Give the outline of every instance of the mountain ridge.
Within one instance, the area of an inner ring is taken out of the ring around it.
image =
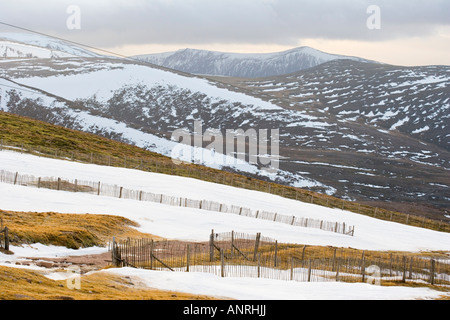
[[[335,60],[350,60],[364,62],[379,63],[374,61],[352,56],[347,56],[327,53],[307,46],[303,46],[280,52],[268,53],[237,53],[203,50],[186,48],[175,51],[155,54],[133,56],[132,58],[173,69],[194,74],[237,77],[242,78],[259,78],[287,74],[317,66],[323,63]]]

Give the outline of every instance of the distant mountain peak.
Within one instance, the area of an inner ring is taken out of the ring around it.
[[[237,53],[213,51],[187,48],[172,52],[168,52],[156,54],[140,55],[132,57],[146,62],[184,72],[195,74],[249,78],[254,78],[283,75],[311,68],[330,61],[347,59],[362,62],[374,62],[361,58],[341,55],[331,54],[306,46],[303,46],[280,52],[268,53]]]

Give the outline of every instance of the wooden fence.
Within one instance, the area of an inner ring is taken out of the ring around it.
[[[325,231],[338,233],[351,236],[354,236],[355,227],[345,223],[333,222],[316,219],[284,215],[276,213],[258,210],[253,210],[235,205],[225,204],[208,200],[197,200],[167,195],[128,189],[117,185],[106,184],[99,182],[85,181],[76,179],[70,180],[52,177],[38,177],[31,175],[23,175],[16,172],[11,172],[0,169],[0,182],[17,185],[75,192],[83,192],[101,196],[105,196],[142,201],[154,202],[166,205],[191,208],[239,215],[257,219],[262,219],[280,223],[288,224],[293,226],[319,229]]]
[[[450,223],[443,220],[434,220],[419,216],[382,209],[317,193],[293,187],[278,184],[271,182],[222,171],[217,171],[198,166],[193,166],[188,164],[176,165],[170,160],[145,156],[132,158],[94,152],[71,151],[50,147],[27,145],[0,138],[0,151],[4,149],[30,153],[35,155],[101,165],[136,169],[144,171],[175,175],[228,185],[235,187],[264,192],[287,198],[327,207],[345,210],[383,220],[446,232],[450,232]]]
[[[429,258],[422,256],[414,256],[387,254],[377,256],[361,251],[351,252],[345,249],[317,247],[311,247],[299,245],[280,244],[276,240],[264,237],[260,234],[252,235],[234,232],[218,234],[212,231],[209,241],[200,243],[190,243],[178,241],[154,241],[150,239],[130,239],[118,241],[113,240],[109,246],[113,263],[117,267],[130,267],[154,270],[169,270],[175,272],[202,272],[211,273],[223,277],[247,277],[308,282],[340,281],[347,282],[367,282],[373,284],[379,284],[383,281],[415,282],[436,285],[450,285],[450,260],[444,260]]]
[[[3,227],[3,221],[0,217],[0,248],[2,248],[6,251],[9,251],[9,231],[8,227]]]

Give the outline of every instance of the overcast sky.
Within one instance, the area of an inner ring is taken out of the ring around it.
[[[0,21],[39,31],[126,55],[133,55],[178,50],[186,47],[232,52],[274,52],[307,45],[326,52],[358,56],[383,62],[402,65],[450,64],[450,0],[159,0],[38,0],[0,0]],[[373,4],[380,9],[379,20],[374,11],[366,11]],[[367,20],[380,26],[380,29],[368,29]],[[79,10],[79,17],[75,11],[67,11],[74,4]],[[0,31],[11,32],[15,29],[0,26]],[[72,25],[80,28],[69,29],[67,25],[68,20]]]

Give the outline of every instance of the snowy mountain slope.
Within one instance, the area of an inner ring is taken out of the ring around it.
[[[25,33],[0,33],[0,59],[5,58],[51,58],[72,57],[76,56],[81,57],[101,57],[101,55],[95,53],[73,44],[60,40],[40,35]]]
[[[448,140],[447,110],[448,98],[448,68],[444,66],[407,68],[345,60],[333,61],[295,74],[261,79],[207,78],[194,76],[134,61],[100,57],[94,58],[75,57],[71,58],[6,61],[0,62],[0,74],[4,77],[1,109],[75,129],[88,131],[168,155],[175,144],[169,139],[174,130],[184,128],[192,132],[194,120],[203,121],[203,130],[250,129],[280,129],[280,170],[278,176],[269,176],[263,173],[258,166],[242,163],[241,171],[245,174],[330,194],[347,199],[372,202],[374,206],[385,205],[389,209],[445,220],[449,201],[448,190],[449,151],[445,146]],[[205,149],[197,153],[196,159],[201,164],[218,166],[208,162],[211,152]],[[231,170],[238,170],[237,166],[232,166]],[[418,207],[421,202],[426,208]]]
[[[12,62],[4,65],[8,70],[8,75],[20,83],[33,87],[39,88],[53,94],[70,100],[96,98],[100,102],[106,102],[113,97],[115,90],[126,87],[133,88],[142,85],[150,87],[160,86],[178,88],[203,94],[217,101],[224,100],[245,104],[253,109],[272,110],[281,110],[281,108],[263,100],[217,87],[206,80],[194,77],[184,76],[171,72],[149,67],[148,65],[121,60],[99,59],[84,59],[74,58],[55,61],[44,61]],[[22,72],[29,68],[34,69],[36,73]],[[60,83],[62,78],[64,82]]]
[[[66,99],[74,92],[69,85],[67,92],[65,86],[61,87],[63,91],[56,91],[66,98],[62,98],[41,89],[33,89],[29,85],[25,86],[9,80],[0,79],[0,88],[5,92],[0,102],[0,110],[12,112],[17,114],[26,115],[42,121],[100,135],[137,146],[157,153],[189,162],[193,161],[212,168],[221,169],[225,168],[259,177],[292,182],[301,187],[319,186],[328,190],[333,190],[311,178],[281,170],[274,174],[260,170],[257,165],[248,163],[236,158],[232,155],[224,155],[219,152],[212,154],[210,150],[204,148],[184,146],[163,136],[155,134],[151,127],[137,128],[129,122],[118,117],[115,119],[110,117],[108,113],[101,113],[101,108],[92,109]],[[53,92],[59,87],[55,84],[59,81],[57,77],[48,86],[40,86]],[[175,96],[180,89],[175,90],[174,87],[168,86],[165,93],[168,97]],[[129,75],[137,75],[132,68],[131,73],[127,74],[122,71],[119,73],[126,76],[124,81],[130,81]],[[261,108],[272,108],[271,104],[263,103]],[[88,94],[94,93],[95,97],[101,96],[99,90]],[[91,87],[89,83],[85,88],[98,90],[98,87]],[[232,92],[230,96],[239,97],[243,95]],[[239,105],[239,107],[243,106],[253,109],[254,105]],[[104,71],[92,72],[88,76],[99,76],[95,73]],[[198,82],[204,85],[208,89],[207,82]],[[248,101],[259,101],[250,97]],[[108,95],[108,90],[103,90],[104,94]],[[178,150],[177,154],[173,154],[173,150]],[[221,102],[225,104],[231,104],[227,101]],[[96,107],[102,103],[96,102]],[[218,89],[219,93],[224,89]],[[64,79],[70,78],[67,75]],[[212,88],[212,92],[217,89]]]
[[[171,239],[203,241],[207,238],[212,228],[217,232],[227,232],[231,230],[254,234],[258,232],[283,242],[303,244],[344,247],[372,250],[402,250],[406,251],[435,250],[448,250],[450,246],[450,234],[380,220],[346,211],[319,206],[280,197],[275,195],[186,178],[127,169],[102,166],[45,158],[8,151],[1,151],[0,161],[4,170],[45,177],[56,176],[63,178],[96,181],[114,184],[137,190],[161,192],[171,195],[217,201],[226,204],[244,205],[253,210],[277,211],[277,213],[333,221],[343,221],[350,225],[355,225],[355,236],[351,236],[327,232],[317,229],[301,228],[242,216],[182,207],[174,207],[156,203],[122,199],[78,193],[64,192],[11,185],[0,183],[1,209],[19,211],[106,214],[120,215],[138,222],[140,231]]]
[[[248,78],[255,78],[279,75],[291,73],[313,67],[329,61],[344,59],[369,62],[370,61],[361,58],[330,54],[308,47],[301,47],[278,53],[256,54],[245,54],[218,52],[213,51],[190,49],[186,49],[158,54],[140,55],[132,57],[146,62],[189,73],[194,74],[225,76]]]
[[[0,38],[0,59],[23,58],[42,58],[46,59],[54,57],[72,57],[72,55],[59,51],[55,51],[48,49],[40,47],[23,44],[7,41],[2,41]]]
[[[308,101],[294,103],[294,107],[286,107],[286,100],[278,97],[285,93],[281,90],[273,94],[257,90],[271,90],[271,81],[257,82],[264,89],[259,89],[252,84],[239,92],[239,87],[230,87],[200,78],[173,73],[167,70],[156,69],[140,63],[111,59],[68,58],[47,60],[3,62],[0,66],[14,82],[35,90],[47,98],[24,91],[21,96],[11,95],[13,88],[5,87],[2,109],[71,128],[99,134],[165,154],[170,155],[169,139],[171,131],[182,128],[192,129],[194,120],[202,120],[205,129],[248,129],[252,128],[269,129],[280,128],[281,156],[280,171],[276,181],[353,199],[417,201],[417,199],[442,205],[448,202],[445,195],[448,188],[445,181],[448,152],[435,146],[413,138],[391,133],[376,127],[338,118],[326,110],[318,110]],[[253,175],[258,168],[245,165],[243,171]],[[424,176],[426,183],[410,183],[416,179],[424,181]],[[46,101],[50,95],[56,103]],[[387,191],[395,187],[396,193]]]
[[[234,84],[246,89],[248,93],[265,98],[277,104],[292,108],[300,108],[332,115],[339,121],[359,121],[369,125],[392,131],[396,130],[426,141],[430,141],[450,151],[450,66],[403,67],[375,64],[367,64],[349,61],[333,61],[309,70],[300,72],[290,75],[268,78],[262,81],[240,80],[229,80]]]

